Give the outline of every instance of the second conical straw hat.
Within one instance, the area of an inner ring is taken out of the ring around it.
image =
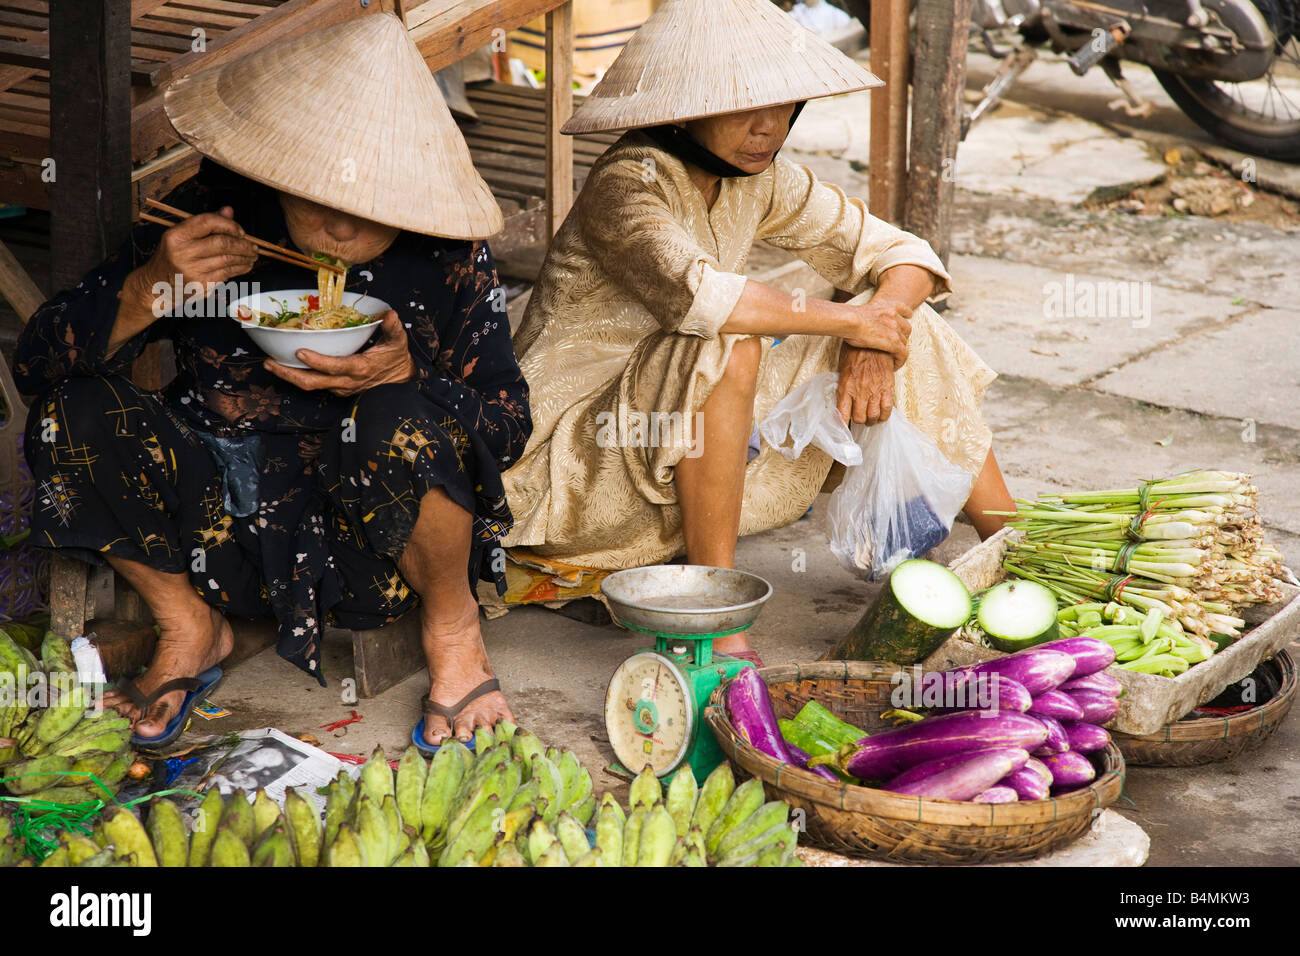
[[[880,86],[882,81],[767,0],[665,0],[656,12],[639,28],[562,132],[570,134],[642,127],[795,102]]]
[[[370,220],[421,233],[460,239],[485,239],[503,228],[502,213],[486,184],[474,169],[469,150],[424,60],[400,20],[389,14],[368,14],[276,44],[238,60],[175,80],[165,97],[165,111],[179,134],[202,154],[239,173],[277,189]]]

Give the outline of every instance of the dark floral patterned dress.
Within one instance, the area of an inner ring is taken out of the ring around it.
[[[14,369],[19,388],[33,400],[25,446],[37,485],[32,542],[93,558],[107,552],[169,572],[185,572],[207,603],[246,618],[273,614],[280,624],[279,654],[320,679],[321,620],[352,628],[376,627],[395,620],[419,600],[396,569],[426,493],[437,486],[474,516],[469,578],[503,581],[494,543],[512,524],[499,474],[521,455],[531,430],[526,388],[512,349],[503,296],[487,246],[403,232],[382,256],[350,267],[346,288],[390,302],[405,325],[416,372],[411,382],[381,386],[349,398],[299,389],[263,369],[264,354],[235,322],[216,313],[215,301],[183,303],[110,356],[105,351],[125,278],[154,253],[164,228],[141,223],[118,253],[35,312],[17,344]],[[197,175],[167,198],[169,203],[196,214],[229,205],[245,232],[293,249],[275,192],[205,161]],[[144,392],[129,380],[131,364],[148,341],[171,339],[179,372],[159,393]],[[262,291],[315,286],[312,272],[261,257],[253,270],[233,282],[259,284]]]

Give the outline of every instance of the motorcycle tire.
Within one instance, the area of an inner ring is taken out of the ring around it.
[[[1246,111],[1212,81],[1188,77],[1153,69],[1156,78],[1174,102],[1191,120],[1216,139],[1241,151],[1270,159],[1293,163],[1300,162],[1300,116],[1284,121],[1271,121],[1258,114]]]

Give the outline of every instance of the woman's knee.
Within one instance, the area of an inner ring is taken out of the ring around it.
[[[724,374],[724,378],[736,384],[749,384],[756,383],[762,356],[762,338],[750,336],[742,339],[734,343]]]
[[[28,416],[25,446],[30,461],[41,449],[67,443],[71,428],[76,428],[78,443],[87,444],[93,439],[93,431],[115,421],[119,430],[127,425],[126,420],[130,415],[141,410],[141,391],[130,380],[120,376],[87,377],[77,376],[63,379],[42,392],[32,404]],[[116,419],[111,414],[115,408],[122,413]]]

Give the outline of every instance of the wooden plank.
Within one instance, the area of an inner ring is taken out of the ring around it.
[[[241,26],[249,21],[251,17],[206,10],[178,10],[165,6],[149,17],[136,21],[136,25],[142,28],[161,30],[165,24],[183,28],[184,35],[192,37],[192,32],[195,27],[216,28],[223,31]]]
[[[236,2],[236,0],[171,0],[163,9],[177,15],[192,11],[209,11],[241,16],[249,19],[266,13],[269,5],[252,2]],[[280,0],[275,0],[276,5]]]
[[[0,39],[0,64],[43,70],[49,70],[49,48],[47,42],[34,40],[22,41]]]
[[[56,172],[56,188],[52,190],[51,247],[52,284],[56,289],[71,286],[90,268],[101,261],[127,237],[131,221],[130,169],[129,0],[59,0],[51,12],[51,113],[61,120],[51,128],[50,146]]]
[[[34,282],[6,244],[0,242],[0,293],[24,323],[48,297]]]
[[[84,562],[56,550],[50,556],[50,597],[51,629],[64,636],[73,637],[84,635],[85,630],[85,618],[87,573],[88,569]]]
[[[209,67],[246,55],[273,43],[341,22],[366,12],[367,8],[358,8],[356,0],[288,0],[284,3],[249,21],[243,26],[213,38],[207,45],[205,51],[193,51],[179,57],[171,63],[166,75],[159,78],[160,84],[187,74],[200,66]]]
[[[574,193],[573,140],[559,131],[573,114],[573,71],[574,17],[572,0],[546,14],[545,64],[547,81],[546,117],[547,131],[546,191],[549,219],[548,225],[551,236],[558,232],[573,203]]]
[[[966,56],[972,0],[917,0],[916,60],[913,70],[913,92],[911,137],[904,217],[904,227],[927,241],[946,264],[951,245],[951,223],[956,155],[961,135],[961,115],[966,76]]]
[[[132,0],[131,7],[131,19],[133,21],[152,12],[158,8],[164,6],[169,0]]]
[[[446,8],[409,31],[431,69],[436,70],[453,63],[492,41],[496,30],[509,31],[563,5],[568,0],[463,0],[458,4]]]
[[[353,647],[353,663],[359,698],[372,698],[427,666],[421,639],[419,609],[409,611],[395,622],[382,628],[352,631]]]
[[[48,16],[49,6],[48,0],[3,0],[0,6],[7,10],[19,10],[39,15]]]
[[[49,184],[42,181],[40,163],[34,160],[12,161],[8,164],[0,166],[0,201],[23,206],[29,210],[48,210],[50,205],[49,192]]]
[[[213,66],[261,49],[272,43],[344,21],[358,15],[380,12],[383,4],[372,2],[368,8],[358,8],[356,0],[288,0],[243,26],[220,35],[207,44],[207,52],[186,54],[166,64],[149,78],[155,89],[138,101],[132,112],[132,157],[137,162],[144,162],[180,140],[163,112],[163,89],[170,80],[199,68]]]
[[[870,62],[872,72],[885,81],[885,86],[871,93],[869,164],[869,208],[872,215],[891,222],[901,222],[903,214],[903,190],[906,167],[908,112],[908,39],[909,0],[876,0],[871,4],[870,25]]]

